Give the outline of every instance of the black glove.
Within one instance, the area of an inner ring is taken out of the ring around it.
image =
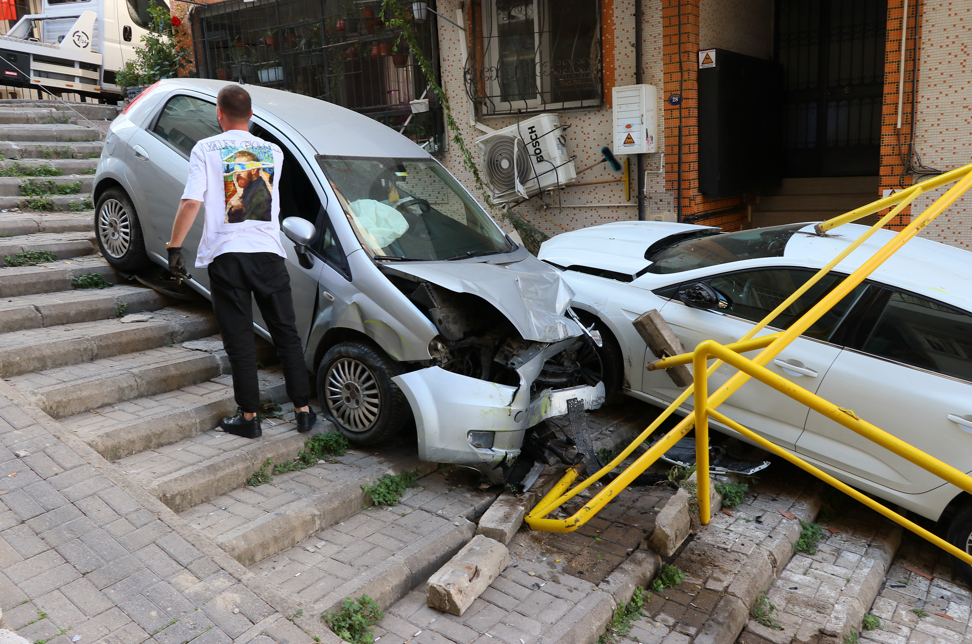
[[[186,279],[191,278],[186,269],[186,264],[183,256],[181,247],[168,247],[168,267],[171,274],[177,278]]]

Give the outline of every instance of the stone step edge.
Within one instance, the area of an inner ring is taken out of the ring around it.
[[[284,423],[285,431],[273,436],[265,435],[243,448],[214,457],[176,471],[143,486],[174,511],[181,512],[244,486],[251,476],[264,465],[268,458],[277,464],[296,458],[303,449],[306,440],[317,434],[330,432],[334,428],[328,421],[321,419],[311,432],[299,433],[293,423]]]
[[[373,466],[363,471],[363,476],[342,483],[337,487],[288,503],[275,511],[216,538],[217,544],[243,565],[250,566],[285,549],[293,546],[315,533],[341,522],[365,508],[366,497],[361,485],[373,485],[376,480],[387,474],[396,475],[406,470],[418,470],[419,476],[425,476],[437,470],[438,464],[419,461],[416,456],[390,466]]]
[[[156,291],[146,288],[123,287],[121,291],[114,289],[89,290],[90,296],[66,301],[23,301],[2,310],[4,320],[0,326],[0,333],[9,333],[38,328],[50,328],[74,322],[87,322],[111,318],[117,315],[119,306],[125,305],[126,314],[156,311],[169,305],[173,302]],[[19,296],[23,298],[31,298],[37,296]]]
[[[107,281],[114,283],[123,283],[123,278],[107,263],[76,264],[66,265],[61,262],[44,264],[33,267],[23,267],[28,270],[14,269],[0,269],[0,297],[10,298],[20,296],[73,290],[71,281],[82,274],[89,273],[99,274]],[[17,271],[12,273],[6,271]]]
[[[66,333],[55,342],[26,342],[16,346],[0,346],[0,376],[7,377],[70,366],[102,359],[158,348],[168,344],[177,344],[211,336],[219,331],[215,321],[210,315],[189,311],[191,318],[180,322],[168,319],[150,319],[143,322],[108,324],[103,320],[78,323],[99,326],[77,335],[69,336],[65,324],[60,327]]]
[[[198,406],[179,409],[123,424],[104,432],[92,434],[81,428],[74,430],[77,435],[110,462],[148,450],[175,443],[214,428],[222,417],[234,414],[237,406],[232,389],[211,395],[206,402]],[[285,403],[289,401],[284,383],[280,382],[269,387],[261,387],[261,402]],[[91,410],[87,413],[94,413],[98,410]]]

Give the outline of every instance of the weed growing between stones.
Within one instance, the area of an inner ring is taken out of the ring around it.
[[[12,267],[27,266],[31,266],[47,262],[51,262],[55,260],[55,256],[52,252],[44,250],[28,250],[17,253],[13,256],[5,256],[4,258],[7,265]]]
[[[53,199],[50,195],[32,196],[20,204],[22,208],[43,211],[52,211],[56,210],[56,205]]]
[[[96,174],[97,168],[90,168],[81,172],[80,174],[87,175],[91,175]]]
[[[598,640],[598,644],[613,644],[623,639],[630,631],[635,620],[643,616],[643,607],[652,596],[644,594],[644,588],[636,587],[630,601],[622,604],[615,610],[613,618],[606,631]]]
[[[247,485],[255,487],[272,481],[272,477],[270,473],[273,467],[272,459],[268,458],[267,459],[263,466],[252,475],[247,481]]]
[[[262,421],[268,418],[280,419],[282,417],[278,414],[282,409],[278,403],[273,402],[263,403],[258,414],[259,419]]]
[[[758,596],[750,612],[750,617],[762,625],[775,630],[783,630],[783,626],[773,618],[773,614],[778,612],[777,607],[768,600],[766,595],[766,591],[762,591]]]
[[[13,166],[0,169],[0,176],[5,177],[35,177],[40,176],[47,177],[60,176],[64,173],[59,169],[48,165],[34,166],[30,166],[15,164]]]
[[[865,615],[862,621],[862,626],[864,630],[876,630],[881,628],[881,622],[880,618],[872,613],[867,613],[869,614]]]
[[[362,485],[361,487],[370,499],[373,505],[396,506],[405,490],[417,486],[416,482],[418,477],[417,471],[405,471],[397,475],[385,475],[380,478],[371,486]]]
[[[746,493],[749,491],[749,485],[743,482],[732,482],[724,484],[716,484],[715,488],[717,492],[722,495],[723,499],[722,506],[728,509],[732,509],[739,505],[745,498]]]
[[[94,273],[84,273],[72,279],[72,287],[79,289],[102,289],[114,286],[114,284],[104,279],[100,274]],[[128,304],[122,304],[116,310],[116,317],[122,317]]]
[[[797,541],[793,546],[794,553],[804,553],[812,555],[816,553],[818,545],[823,536],[823,531],[821,527],[814,523],[809,523],[801,520],[800,522],[802,529]]]
[[[683,485],[696,470],[694,465],[689,467],[676,465],[672,467],[668,474],[668,480],[677,487],[683,487]]]
[[[855,630],[852,629],[851,633],[844,636],[843,640],[843,644],[859,644],[859,633]]]
[[[117,306],[114,316],[116,318],[120,318],[125,316],[127,311],[128,303],[122,303]]]
[[[676,586],[684,580],[685,574],[681,569],[676,566],[669,564],[663,564],[662,568],[651,583],[651,588],[656,592],[661,592],[666,588],[672,587]]]
[[[929,613],[922,608],[915,608],[910,610],[920,619],[929,616]]]
[[[385,616],[378,603],[366,595],[356,600],[347,597],[342,603],[341,608],[337,613],[329,611],[323,613],[321,617],[334,633],[343,640],[352,644],[370,644],[373,640],[372,627]]]
[[[30,178],[20,183],[19,188],[21,195],[26,196],[63,195],[75,194],[80,193],[83,185],[81,180],[68,184],[57,184],[52,180],[38,180]]]
[[[67,205],[70,211],[78,212],[81,211],[90,210],[94,208],[94,203],[90,197],[85,197],[79,202],[72,201]]]
[[[324,434],[317,434],[305,442],[304,450],[293,460],[275,465],[269,457],[261,468],[249,478],[247,484],[255,487],[272,481],[271,474],[276,475],[288,472],[304,470],[317,464],[322,461],[333,462],[332,456],[343,456],[349,445],[347,439],[338,431],[334,431]],[[263,407],[266,408],[275,403],[269,403]],[[280,406],[276,404],[276,410],[280,411]]]

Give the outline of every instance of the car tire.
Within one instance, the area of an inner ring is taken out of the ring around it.
[[[946,540],[961,550],[972,553],[972,500],[967,500],[958,510],[952,519],[947,533]],[[972,586],[972,566],[950,555],[955,572],[969,585]]]
[[[601,364],[601,376],[605,389],[605,402],[616,402],[622,393],[622,387],[624,380],[624,358],[619,344],[610,330],[604,322],[590,313],[582,312],[577,312],[579,320],[589,329],[593,324],[593,330],[599,331],[602,339],[602,347],[594,347]]]
[[[399,366],[377,347],[363,342],[342,342],[328,350],[320,365],[317,378],[318,398],[324,413],[351,442],[360,445],[375,445],[398,434],[407,420],[409,407],[401,389],[390,379],[400,373]]]
[[[143,236],[135,208],[125,191],[118,187],[108,188],[99,198],[95,211],[95,229],[98,246],[106,261],[113,267],[121,271],[134,272],[151,264],[145,248]]]

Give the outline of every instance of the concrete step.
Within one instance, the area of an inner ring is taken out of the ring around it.
[[[817,211],[787,211],[765,212],[754,210],[752,214],[752,227],[764,227],[798,223],[816,223],[843,214],[844,211],[836,211],[828,213]],[[871,215],[856,222],[863,224],[872,224],[878,220],[878,215]]]
[[[0,234],[9,237],[42,233],[94,232],[94,219],[90,214],[70,213],[21,212],[18,208],[16,212],[9,211],[5,213],[0,212]]]
[[[99,130],[81,125],[57,123],[51,124],[23,124],[16,127],[0,128],[0,141],[33,142],[37,141],[52,142],[75,142],[98,141],[102,140],[103,136]]]
[[[16,168],[26,168],[51,167],[59,169],[64,175],[73,174],[84,174],[88,171],[96,169],[99,158],[69,159],[53,158],[47,159],[43,158],[27,158],[8,160],[0,162],[0,167],[5,169]]]
[[[59,121],[63,118],[100,121],[112,121],[123,109],[119,106],[91,103],[74,102],[59,100],[11,99],[0,100],[0,123],[45,122],[55,119]],[[39,119],[35,121],[23,120],[35,116]]]
[[[9,298],[17,296],[73,290],[72,280],[81,275],[90,273],[99,274],[108,282],[119,283],[120,277],[107,263],[101,255],[97,254],[60,261],[25,267],[8,267],[0,268],[0,297]]]
[[[222,375],[212,380],[147,397],[134,399],[103,407],[62,419],[62,423],[107,459],[112,461],[177,442],[215,428],[223,417],[236,414],[237,407],[233,393],[231,375]],[[278,368],[259,370],[261,398],[264,402],[286,403],[287,397],[282,376]]]
[[[54,254],[57,259],[63,260],[98,253],[93,228],[88,232],[40,233],[30,235],[25,235],[8,238],[0,238],[0,257],[13,257],[18,253],[30,250],[36,251],[45,250]]]
[[[46,187],[52,184],[57,186],[72,185],[80,182],[79,193],[92,193],[94,175],[63,175],[55,177],[0,177],[0,196],[7,197],[22,197],[21,186],[25,184],[33,184]]]
[[[213,353],[196,351],[180,345],[175,345],[43,371],[11,377],[8,381],[54,418],[63,418],[127,400],[167,392],[209,380],[229,371],[228,361]]]
[[[357,598],[366,594],[384,607],[391,606],[416,586],[423,583],[467,543],[475,534],[476,526],[472,521],[484,512],[494,500],[498,490],[479,491],[465,481],[460,467],[432,473],[420,479],[418,487],[406,491],[399,505],[392,507],[370,507],[317,532],[293,546],[250,567],[250,571],[294,597],[299,603],[313,607],[305,613],[315,616],[337,609],[345,598]],[[242,501],[232,507],[255,504],[261,492],[262,486],[240,491]],[[296,489],[304,489],[309,475],[300,481],[292,477]],[[442,642],[447,640],[431,638],[416,641]],[[444,621],[447,616],[436,613]]]
[[[315,434],[330,431],[334,428],[327,421],[319,422],[311,432],[303,434],[296,431],[292,411],[279,419],[266,418],[262,423],[263,434],[261,438],[252,440],[210,429],[170,444],[154,448],[117,460],[116,465],[174,511],[181,512],[241,487],[270,459],[275,463],[283,463],[294,459],[303,449],[305,442]]]
[[[780,188],[772,193],[779,195],[790,194],[803,195],[826,194],[853,194],[857,193],[874,195],[875,200],[880,194],[880,177],[874,176],[867,176],[863,177],[834,177],[784,178]]]
[[[427,474],[436,470],[437,464],[419,462],[414,444],[401,441],[377,449],[361,447],[302,471],[274,475],[272,481],[258,486],[234,490],[183,512],[182,517],[206,534],[243,565],[252,565],[321,531],[342,521],[360,511],[367,500],[361,486],[371,485],[384,475],[400,473],[407,470]]]
[[[93,210],[93,205],[91,193],[79,193],[68,195],[49,195],[41,197],[7,196],[0,196],[0,210],[15,208],[32,212],[83,212]]]
[[[44,160],[63,159],[92,159],[100,156],[103,145],[101,141],[87,142],[61,142],[55,141],[16,142],[6,141],[0,141],[0,152],[6,159],[23,159],[27,158]]]
[[[112,318],[118,316],[120,306],[126,314],[132,314],[161,309],[172,302],[154,290],[140,286],[118,285],[108,289],[85,289],[30,295],[0,300],[0,333],[4,333]]]
[[[758,205],[754,205],[753,211],[799,211],[846,212],[875,201],[879,196],[875,193],[853,193],[851,194],[824,194],[802,195],[778,195],[762,196]]]
[[[0,334],[0,376],[5,377],[56,369],[202,338],[219,331],[209,305],[201,305],[172,307],[146,314],[127,315],[117,319],[108,319],[59,325]]]

